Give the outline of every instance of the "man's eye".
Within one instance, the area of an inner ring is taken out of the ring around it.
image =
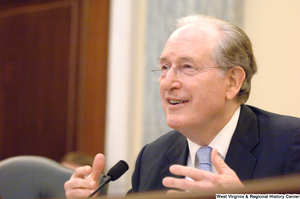
[[[194,67],[191,65],[183,65],[181,68],[181,70],[184,74],[189,75],[193,75],[194,73]]]
[[[166,65],[162,65],[161,68],[162,71],[167,70],[170,68]]]
[[[191,65],[182,65],[181,68],[181,70],[189,72],[187,71],[193,71],[194,69],[195,68]]]
[[[193,69],[194,67],[190,65],[183,65],[183,68],[188,69]]]

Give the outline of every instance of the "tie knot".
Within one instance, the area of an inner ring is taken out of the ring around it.
[[[204,147],[202,147],[197,150],[196,154],[199,161],[200,169],[208,171],[211,171],[211,154],[212,148],[208,146]]]

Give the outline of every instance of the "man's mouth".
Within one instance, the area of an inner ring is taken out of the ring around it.
[[[174,105],[185,103],[189,101],[179,100],[169,100],[169,103],[173,105]]]

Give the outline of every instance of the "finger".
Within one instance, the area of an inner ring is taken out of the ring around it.
[[[175,194],[186,193],[186,191],[173,190],[169,190],[168,189],[167,194]]]
[[[83,178],[84,180],[85,176],[86,176],[90,174],[92,170],[90,166],[84,166],[76,168],[75,172],[72,176],[71,178]]]
[[[197,190],[197,183],[195,183],[195,181],[188,180],[184,178],[183,178],[165,177],[162,182],[164,186],[169,188],[181,190],[186,190],[190,191]]]
[[[211,158],[212,163],[216,169],[217,173],[221,176],[218,181],[220,186],[224,188],[243,188],[244,186],[236,174],[223,160],[218,154],[217,149],[213,149],[212,153]]]
[[[227,165],[219,155],[217,149],[213,149],[211,155],[211,159],[212,163],[214,166],[218,174],[224,174],[228,172],[229,171],[231,171],[230,167]]]
[[[206,178],[210,175],[214,175],[213,173],[206,171],[191,167],[184,166],[180,165],[172,165],[170,168],[170,172],[175,175],[187,177],[191,178],[196,181],[198,181],[202,180]]]
[[[97,187],[97,183],[93,180],[89,180],[81,178],[73,178],[75,179],[71,179],[64,184],[65,190],[71,191],[77,189],[93,189],[96,185]]]
[[[78,187],[74,188],[68,187],[68,185],[66,182],[65,186],[65,190],[66,190],[65,194],[67,198],[85,198],[92,193],[94,189],[88,188],[84,188],[84,185],[86,182],[83,185],[83,186]],[[80,184],[79,182],[78,186]]]
[[[100,153],[95,156],[92,168],[92,171],[88,178],[92,179],[96,181],[99,181],[100,176],[102,173],[104,169],[105,163],[105,158],[103,154]]]

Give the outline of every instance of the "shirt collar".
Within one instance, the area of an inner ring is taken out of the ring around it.
[[[231,119],[230,120],[226,125],[215,137],[208,146],[212,147],[217,149],[219,154],[223,160],[225,159],[229,146],[232,137],[236,128],[238,121],[238,120],[240,113],[240,108],[241,110],[240,106],[235,112]],[[201,146],[193,142],[189,139],[187,138],[189,150],[189,159],[190,163],[194,168],[196,164],[198,164],[195,159],[196,155],[196,152]]]

